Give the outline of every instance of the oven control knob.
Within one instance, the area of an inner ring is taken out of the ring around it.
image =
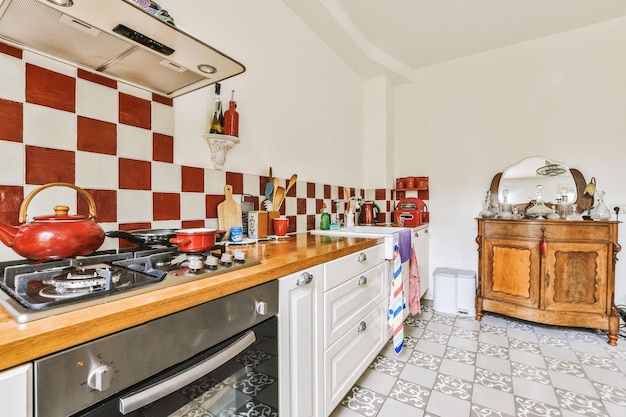
[[[112,368],[106,365],[101,365],[94,370],[90,372],[88,380],[88,384],[90,388],[100,391],[105,391],[110,387],[110,383],[113,377],[114,371]]]
[[[258,301],[256,304],[256,312],[260,315],[266,315],[268,311],[268,303],[265,301]]]

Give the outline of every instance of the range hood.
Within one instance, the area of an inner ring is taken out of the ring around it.
[[[172,98],[220,81],[246,71],[243,65],[208,45],[147,12],[130,0],[0,0],[0,40],[24,49],[31,50],[78,66],[88,70],[144,88],[164,96]],[[70,3],[64,7],[58,3]]]

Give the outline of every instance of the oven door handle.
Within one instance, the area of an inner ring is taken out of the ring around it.
[[[144,389],[125,396],[119,399],[119,410],[121,414],[125,415],[147,405],[148,405],[182,388],[196,380],[210,373],[242,352],[256,341],[256,337],[254,331],[249,331],[240,338],[227,347],[221,350],[215,354],[190,368],[178,373]]]

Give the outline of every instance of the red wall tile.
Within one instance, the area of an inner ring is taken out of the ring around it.
[[[146,129],[151,129],[151,102],[137,97],[122,93],[119,93],[119,122],[124,124]]]
[[[287,196],[291,197],[295,197],[296,195],[297,187],[297,183],[294,183],[294,184],[291,188],[287,193]],[[285,185],[286,188],[288,185],[288,179],[287,182]]]
[[[153,160],[163,162],[173,163],[173,157],[174,141],[172,136],[155,133],[153,133]]]
[[[171,193],[153,192],[153,221],[166,220],[180,220],[180,194],[176,193]]]
[[[206,195],[206,218],[217,218],[217,207],[220,203],[224,201],[224,195]]]
[[[22,50],[6,44],[0,42],[0,53],[4,53],[4,54],[12,56],[16,58],[22,59]]]
[[[23,104],[18,102],[9,101],[9,100],[0,99],[0,140],[19,142],[23,142]]]
[[[24,199],[24,192],[22,186],[0,186],[0,222],[4,224],[17,225],[19,224],[18,218],[20,207]]]
[[[116,124],[106,122],[88,118],[82,116],[78,116],[77,123],[77,150],[112,155],[117,155],[117,128]]]
[[[75,183],[75,153],[71,151],[37,147],[33,146],[26,146],[26,184],[44,184],[52,182],[62,182]]]
[[[324,188],[323,197],[325,199],[330,199],[331,197],[331,186],[326,184],[324,184]]]
[[[119,160],[119,171],[118,175],[119,187],[121,189],[146,190],[151,190],[151,162],[120,158]]]
[[[204,220],[185,220],[187,221],[182,221],[182,228],[203,228],[205,225]]]
[[[297,231],[297,223],[296,216],[287,216],[289,222],[288,227],[287,233],[293,233]]]
[[[375,200],[386,200],[386,193],[387,193],[386,189],[375,189]]]
[[[297,210],[297,214],[306,214],[306,205],[307,199],[305,198],[299,198],[296,200]]]
[[[204,169],[195,167],[182,166],[182,192],[204,192]]]
[[[306,216],[306,223],[307,230],[314,230],[315,228],[315,215],[313,214],[311,214]]]
[[[108,87],[115,89],[117,88],[117,81],[94,73],[89,72],[80,68],[78,68],[77,74],[79,78],[99,84]]]
[[[70,112],[75,112],[75,103],[76,79],[53,71],[30,64],[26,64],[26,102],[53,108]]]
[[[230,172],[226,172],[226,183],[232,186],[233,190],[233,194],[243,194],[243,174],[241,173]]]
[[[153,93],[152,96],[152,101],[167,105],[173,107],[173,99],[166,97]]]
[[[315,202],[315,214],[318,213],[320,213],[323,207],[324,202],[323,199],[316,199]]]
[[[98,223],[111,222],[117,222],[117,192],[114,190],[104,190],[84,189],[94,200],[96,208],[96,220]],[[89,209],[87,200],[78,194],[77,201],[77,213],[87,216],[89,213]]]
[[[265,191],[266,185],[269,181],[269,177],[261,176],[259,178],[259,183],[260,187],[259,190],[259,194],[260,196],[264,196],[265,195]]]
[[[315,183],[307,182],[307,198],[315,198],[315,195],[316,187]]]

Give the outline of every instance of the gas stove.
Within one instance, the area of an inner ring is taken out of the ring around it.
[[[125,252],[107,253],[54,261],[33,263],[27,260],[0,262],[0,306],[4,307],[18,322],[23,323],[57,314],[143,293],[259,264],[258,260],[246,257],[243,251],[236,250],[227,254],[224,247],[219,245],[203,253],[182,253],[171,247]]]

